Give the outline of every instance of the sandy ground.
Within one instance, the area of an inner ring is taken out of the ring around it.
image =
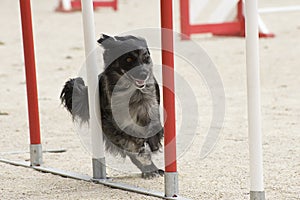
[[[200,159],[199,152],[211,120],[211,99],[202,79],[192,85],[194,91],[200,91],[195,96],[199,105],[199,125],[195,132],[195,136],[188,149],[178,161],[180,195],[193,199],[249,199],[249,169],[247,131],[245,44],[244,38],[234,38],[193,36],[193,40],[204,48],[216,66],[223,82],[226,98],[226,114],[220,138],[213,152],[206,159]],[[260,39],[263,147],[264,153],[264,180],[267,199],[290,200],[300,199],[300,137],[299,133],[300,109],[300,92],[298,87],[300,82],[300,54],[300,12],[262,14],[263,21],[276,35],[275,39]],[[91,174],[91,157],[75,131],[69,115],[60,105],[59,96],[61,88],[65,80],[76,75],[84,60],[83,35],[80,12],[64,14],[54,12],[57,1],[44,1],[32,0],[33,9],[41,128],[43,149],[66,149],[66,153],[56,154],[44,153],[44,165],[83,174]],[[19,9],[18,1],[1,0],[0,5],[0,86],[0,126],[0,157],[13,160],[28,160],[30,154],[26,153],[11,154],[6,152],[28,151],[28,127],[24,67],[22,53]],[[157,199],[150,197],[110,188],[87,182],[74,180],[6,164],[0,163],[0,199]],[[152,27],[159,27],[159,1],[120,0],[118,13],[108,9],[98,9],[95,14],[96,31],[97,35],[103,32],[113,35],[139,28]],[[108,175],[119,181],[163,192],[163,178],[144,180],[135,173],[126,173],[119,170],[113,170],[108,166]],[[176,67],[186,80],[197,80],[188,66],[176,58],[181,65]],[[265,0],[259,3],[259,7],[285,6],[297,4],[296,0],[270,2]],[[178,4],[176,0],[176,30],[178,30]],[[159,63],[160,57],[154,53],[154,62]],[[126,165],[120,160],[120,169]],[[189,112],[198,108],[190,108]]]

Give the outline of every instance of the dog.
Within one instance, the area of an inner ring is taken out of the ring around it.
[[[126,36],[111,36],[103,34],[97,42],[101,45],[103,49],[104,71],[98,76],[99,82],[99,87],[101,118],[104,142],[106,150],[112,154],[124,157],[128,156],[132,162],[142,173],[142,178],[150,178],[158,176],[163,176],[164,171],[156,167],[151,158],[152,153],[159,151],[162,147],[161,141],[164,135],[163,128],[160,119],[160,95],[158,83],[153,74],[153,64],[147,44],[146,39],[130,35]],[[73,120],[80,119],[83,123],[89,120],[88,90],[82,78],[78,77],[67,81],[64,86],[60,96],[61,102],[72,115]]]

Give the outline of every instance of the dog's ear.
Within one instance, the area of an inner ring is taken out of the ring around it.
[[[97,40],[98,43],[101,44],[106,40],[113,37],[110,36],[105,34],[102,34],[100,38],[100,39]]]
[[[115,41],[116,40],[112,37],[108,35],[104,34],[101,35],[103,36],[99,37],[101,38],[96,41],[106,49],[113,45],[113,44]]]

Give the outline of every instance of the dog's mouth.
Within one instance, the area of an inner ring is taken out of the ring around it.
[[[135,77],[132,75],[122,70],[122,71],[128,79],[129,79],[133,82],[137,89],[144,89],[146,86],[148,78],[149,80],[150,74],[149,75],[148,73],[146,78],[143,77],[143,79]]]
[[[135,84],[138,86],[144,86],[145,84],[145,80],[143,80],[135,79]]]
[[[134,81],[135,85],[138,89],[142,89],[145,88],[146,84],[147,79],[148,81],[149,76],[145,77],[147,78],[143,80],[136,78],[135,78],[131,76],[131,79]]]
[[[139,89],[141,89],[145,88],[146,84],[146,80],[133,79],[135,83],[135,86]]]

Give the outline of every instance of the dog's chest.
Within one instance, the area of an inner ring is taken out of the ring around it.
[[[155,116],[157,108],[158,108],[157,100],[155,94],[155,92],[152,92],[144,93],[138,90],[132,95],[132,96],[129,103],[129,112],[130,114],[132,119],[137,123],[144,126],[145,125]]]
[[[152,120],[159,117],[159,108],[156,96],[155,85],[150,85],[152,86],[148,86],[142,90],[137,90],[135,87],[129,88],[126,90],[119,91],[112,96],[112,109],[114,118],[117,122],[121,129],[127,128],[133,125],[146,126]]]

